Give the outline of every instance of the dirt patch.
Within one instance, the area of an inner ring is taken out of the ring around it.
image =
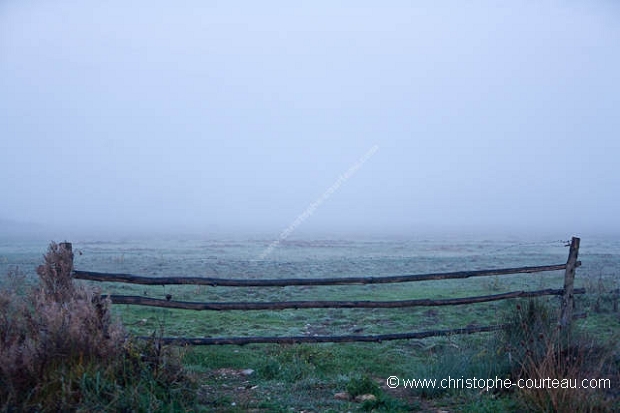
[[[199,384],[197,397],[200,404],[207,406],[217,412],[234,411],[262,412],[269,410],[256,407],[264,400],[264,395],[260,394],[262,389],[258,385],[254,383],[251,377],[254,372],[249,369],[243,369],[221,368],[203,374],[197,375],[194,378]]]

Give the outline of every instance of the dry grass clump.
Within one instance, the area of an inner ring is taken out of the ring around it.
[[[48,251],[44,256],[44,263],[37,268],[37,273],[41,283],[41,290],[47,299],[59,302],[65,302],[73,300],[76,295],[76,291],[72,281],[73,253],[70,247],[65,243],[57,244],[53,242],[48,246]]]
[[[618,408],[617,389],[619,376],[618,371],[618,365],[614,366],[612,354],[609,349],[597,344],[593,340],[581,339],[568,346],[562,346],[557,337],[552,337],[545,340],[546,344],[546,352],[543,357],[538,360],[527,356],[522,365],[521,377],[535,379],[529,383],[535,387],[521,389],[520,393],[527,405],[539,411],[564,412],[602,412],[613,411]],[[595,386],[591,388],[583,388],[584,379],[587,386]],[[545,388],[537,388],[539,383],[545,384]],[[556,386],[548,379],[557,379]],[[546,384],[540,381],[547,380]]]
[[[517,307],[511,328],[506,331],[506,339],[509,344],[508,352],[514,367],[513,378],[520,381],[524,386],[518,389],[518,395],[527,407],[536,411],[549,412],[598,412],[611,411],[618,407],[618,387],[620,376],[620,367],[611,345],[598,343],[594,338],[564,330],[557,324],[557,316],[545,305],[538,301],[530,300],[526,305]],[[599,388],[585,388],[582,384],[585,378],[590,385],[589,379]]]
[[[17,272],[10,273],[6,285],[0,291],[0,410],[66,411],[88,406],[97,410],[106,405],[106,410],[154,408],[158,407],[158,396],[142,387],[156,388],[165,373],[166,385],[177,380],[180,374],[180,364],[168,363],[164,367],[165,353],[157,343],[134,343],[128,339],[123,326],[110,315],[110,300],[101,297],[100,292],[92,288],[74,285],[72,281],[72,252],[63,245],[51,243],[44,262],[37,270],[41,283],[20,293],[17,288],[23,281]],[[149,399],[144,403],[138,400],[146,395]],[[141,382],[146,376],[151,382],[147,384]]]

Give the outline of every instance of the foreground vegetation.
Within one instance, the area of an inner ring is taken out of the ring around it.
[[[98,291],[87,287],[74,285],[70,277],[71,253],[52,243],[45,258],[45,263],[38,268],[39,282],[33,286],[25,286],[25,278],[17,271],[10,273],[0,293],[0,408],[4,411],[141,411],[184,410],[193,408],[193,389],[189,386],[180,362],[180,357],[170,350],[160,347],[156,340],[137,342],[128,337],[122,325],[111,316],[109,300],[101,299]]]
[[[614,302],[601,286],[588,286],[591,293],[579,303],[583,309],[597,310],[570,332],[557,329],[556,299],[520,300],[481,306],[473,305],[445,311],[408,309],[383,311],[325,310],[262,312],[197,312],[122,306],[113,309],[93,286],[74,283],[69,276],[67,251],[52,243],[38,274],[40,282],[28,287],[18,271],[14,271],[0,293],[0,407],[5,411],[267,411],[516,411],[610,411],[619,409],[620,359],[617,344],[618,316]],[[157,338],[163,335],[224,336],[236,332],[244,335],[267,334],[373,334],[385,330],[412,331],[439,326],[487,324],[481,320],[512,323],[504,332],[395,342],[304,345],[260,345],[183,348],[161,346]],[[402,379],[425,378],[499,378],[511,380],[545,378],[591,378],[610,379],[611,389],[523,389],[496,390],[387,387],[386,379],[392,375]],[[360,287],[355,294],[380,299],[427,296],[438,284],[417,283],[415,291]],[[275,289],[260,297],[254,293],[224,290],[225,299],[278,299],[281,294],[293,300],[297,292]],[[202,300],[214,299],[208,289],[188,290],[163,290],[179,299],[183,294]],[[303,290],[304,297],[338,299],[343,289]],[[472,282],[474,292],[502,291],[502,280]],[[154,295],[162,291],[123,286],[124,292]],[[449,295],[459,288],[456,283],[442,282],[442,294]],[[150,340],[134,340],[133,334],[150,336]]]

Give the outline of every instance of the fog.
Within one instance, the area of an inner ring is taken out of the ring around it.
[[[223,2],[101,2],[4,0],[0,5],[0,222],[5,230],[47,231],[60,238],[79,234],[184,233],[196,235],[258,233],[271,237],[311,234],[413,234],[430,231],[544,232],[567,235],[620,231],[618,155],[620,151],[620,7],[613,2],[387,2]]]

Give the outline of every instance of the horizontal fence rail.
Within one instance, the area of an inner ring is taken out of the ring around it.
[[[563,270],[567,269],[567,264],[559,264],[555,265],[519,267],[514,268],[451,272],[377,277],[360,277],[276,279],[232,279],[201,277],[149,277],[118,273],[106,273],[76,270],[72,271],[74,278],[78,279],[105,282],[118,282],[145,285],[201,285],[231,287],[276,287],[299,286],[316,286],[362,284],[380,284],[409,282],[450,279],[464,279],[473,277],[545,272]],[[577,261],[576,266],[582,264]]]
[[[71,275],[77,279],[104,282],[117,282],[146,285],[201,285],[229,287],[264,287],[317,286],[363,284],[382,284],[451,279],[465,279],[474,277],[546,272],[564,270],[564,288],[532,291],[515,291],[492,295],[443,299],[418,299],[394,301],[293,301],[271,302],[188,302],[172,300],[172,296],[168,294],[165,300],[140,296],[109,295],[113,304],[152,306],[175,309],[224,311],[229,310],[272,310],[326,308],[400,308],[422,306],[448,306],[472,304],[519,298],[528,298],[549,295],[558,295],[562,297],[559,324],[566,327],[573,319],[574,295],[586,293],[584,288],[574,288],[575,269],[581,265],[578,256],[580,239],[573,236],[570,246],[569,257],[565,264],[470,271],[375,277],[304,278],[294,279],[231,279],[200,277],[148,277],[129,274],[121,274],[74,270]],[[373,335],[259,337],[204,337],[200,338],[147,336],[138,338],[149,340],[157,340],[166,344],[189,345],[222,345],[227,344],[240,345],[256,343],[279,343],[284,344],[338,342],[379,342],[393,340],[420,339],[428,337],[498,331],[508,326],[503,325],[473,326],[452,329]],[[64,247],[71,250],[71,243],[64,243]]]
[[[186,302],[151,298],[139,296],[109,295],[113,304],[120,304],[150,306],[166,308],[196,310],[213,310],[217,311],[238,310],[272,310],[295,309],[328,308],[400,308],[424,306],[447,306],[471,304],[496,301],[514,298],[529,298],[550,295],[563,295],[564,289],[546,289],[535,291],[517,291],[492,295],[447,299],[423,299],[392,301],[294,301],[272,302]],[[574,289],[574,294],[585,294],[585,289]]]
[[[349,342],[378,342],[398,340],[419,339],[431,337],[455,335],[497,331],[510,326],[507,324],[487,326],[475,326],[462,328],[442,330],[432,330],[420,332],[386,334],[380,335],[358,335],[336,336],[293,336],[271,337],[241,337],[213,338],[209,337],[201,338],[168,337],[158,338],[164,344],[187,345],[235,345],[258,344],[288,344],[311,343],[321,343],[334,342],[338,343]],[[156,337],[141,336],[139,339],[152,340]]]

